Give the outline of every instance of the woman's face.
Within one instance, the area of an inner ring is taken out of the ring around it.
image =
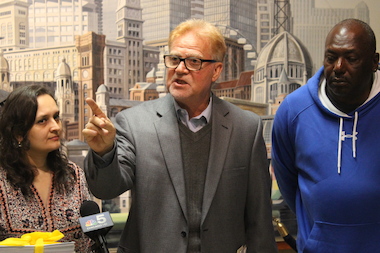
[[[27,137],[30,143],[30,148],[27,152],[29,156],[42,155],[46,155],[50,152],[56,150],[60,148],[60,136],[62,128],[61,123],[59,116],[59,111],[57,105],[55,101],[49,94],[44,94],[37,97],[38,107],[35,120],[33,126],[29,131]]]

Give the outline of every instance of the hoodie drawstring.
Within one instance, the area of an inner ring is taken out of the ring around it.
[[[357,127],[358,116],[358,112],[356,110],[354,117],[354,123],[353,127],[352,134],[345,134],[345,131],[343,131],[343,122],[344,122],[343,118],[340,118],[339,136],[338,149],[338,158],[337,156],[338,161],[337,164],[338,174],[340,174],[341,170],[341,161],[342,145],[342,141],[343,141],[347,138],[352,138],[352,146],[353,158],[356,158],[356,144],[357,136],[358,132],[356,131]]]

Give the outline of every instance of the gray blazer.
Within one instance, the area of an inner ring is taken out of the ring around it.
[[[174,107],[174,100],[170,94],[162,98],[150,101],[118,113],[116,117],[117,143],[112,161],[102,164],[94,161],[94,153],[89,151],[85,164],[85,169],[89,186],[95,196],[102,199],[110,199],[116,197],[127,190],[132,189],[132,205],[127,222],[120,241],[118,252],[149,253],[186,253],[188,231],[185,188],[178,123]],[[202,252],[211,253],[234,253],[243,245],[247,245],[247,252],[261,252],[266,253],[277,252],[273,230],[270,194],[271,188],[266,150],[262,134],[262,124],[260,118],[252,112],[244,111],[233,105],[214,96],[212,111],[212,132],[209,161],[207,171],[202,210],[201,241]]]

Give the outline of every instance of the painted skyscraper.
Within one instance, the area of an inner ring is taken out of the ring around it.
[[[28,5],[27,0],[2,0],[0,3],[0,48],[5,51],[12,51],[27,48],[29,43],[28,36]]]
[[[106,39],[109,40],[116,41],[117,36],[116,21],[116,14],[115,14],[118,7],[118,4],[119,0],[107,0],[107,2],[103,4],[103,16],[102,14],[103,20],[103,27],[106,29],[103,29],[103,34],[106,35]]]
[[[204,0],[191,0],[191,16],[192,18],[196,18],[203,19],[204,17]]]
[[[327,34],[332,27],[341,20],[348,18],[357,18],[366,22],[369,23],[369,12],[368,7],[363,1],[357,4],[355,8],[315,8],[315,0],[290,0],[292,16],[293,18],[293,34],[300,39],[309,51],[313,60],[313,67],[314,71],[323,65],[324,45]]]
[[[180,1],[176,0],[141,0],[141,6],[143,10],[142,14],[142,18],[144,21],[143,27],[144,39],[145,43],[149,45],[155,45],[166,44],[170,31],[180,23],[185,20],[191,17],[191,0],[184,0]]]
[[[124,69],[119,72],[124,73],[124,80],[127,82],[124,85],[124,97],[129,97],[129,89],[133,87],[136,82],[143,80],[145,75],[143,69],[144,62],[143,61],[143,37],[142,30],[143,28],[142,11],[140,4],[140,0],[119,0],[116,13],[117,41],[124,43],[126,50],[123,64],[117,64]]]
[[[102,33],[102,0],[60,0],[52,1],[28,0],[30,5],[29,10],[29,46],[33,48],[47,47],[71,44],[75,42],[75,35],[82,35],[90,31],[100,34]]]
[[[259,0],[257,3],[257,37],[256,48],[258,53],[260,52],[263,47],[267,44],[272,37],[273,33],[272,31],[274,26],[274,19],[273,15],[274,11],[274,1],[272,0]]]
[[[252,45],[256,47],[256,26],[255,22],[256,16],[256,11],[257,1],[249,0],[204,0],[204,19],[210,22],[215,23],[219,25],[223,25],[237,29]]]

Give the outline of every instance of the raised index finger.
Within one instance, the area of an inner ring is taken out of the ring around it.
[[[104,113],[99,107],[93,99],[88,97],[87,99],[86,97],[86,101],[87,103],[90,107],[94,115],[98,117],[104,117],[105,119],[106,115]]]

